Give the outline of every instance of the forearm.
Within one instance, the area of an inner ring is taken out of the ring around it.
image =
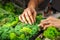
[[[29,5],[28,3],[28,7],[36,8],[39,4],[43,2],[43,0],[30,0]]]

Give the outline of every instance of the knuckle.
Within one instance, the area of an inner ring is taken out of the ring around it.
[[[29,16],[32,16],[31,12],[30,14],[29,12]]]

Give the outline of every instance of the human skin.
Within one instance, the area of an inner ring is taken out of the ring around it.
[[[19,17],[19,20],[22,22],[26,23],[27,25],[27,23],[32,24],[36,21],[36,17],[37,13],[35,10],[35,9],[39,4],[43,2],[43,0],[30,0],[27,7],[24,11]]]
[[[35,9],[38,5],[44,1],[45,0],[30,0],[27,7],[24,11],[19,17],[19,20],[22,22],[26,23],[27,25],[27,23],[32,24],[36,21],[36,17],[37,13],[35,10]],[[38,25],[42,27],[45,29],[49,26],[54,26],[58,28],[60,28],[60,20],[53,17],[49,17],[43,21]]]
[[[41,21],[41,22],[38,26],[44,27],[42,28],[45,29],[50,26],[53,26],[57,28],[60,28],[60,19],[55,18],[51,16],[46,19]]]

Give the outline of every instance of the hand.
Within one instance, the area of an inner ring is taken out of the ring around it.
[[[36,21],[35,17],[36,19],[36,12],[34,8],[26,8],[23,13],[19,16],[19,20],[22,22],[26,23],[27,25],[27,23],[32,24]]]
[[[53,17],[49,17],[46,19],[41,21],[41,23],[37,26],[40,26],[44,28],[45,29],[50,26],[55,26],[56,28],[60,28],[60,19],[57,19]]]

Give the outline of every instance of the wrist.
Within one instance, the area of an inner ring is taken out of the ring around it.
[[[28,8],[32,10],[35,10],[35,8],[30,6],[30,8],[28,5],[27,9]]]
[[[29,8],[35,9],[35,6],[33,5],[28,5],[28,9]]]
[[[28,2],[28,7],[33,8],[34,8],[35,10],[36,6],[35,0],[30,0],[29,4]]]

